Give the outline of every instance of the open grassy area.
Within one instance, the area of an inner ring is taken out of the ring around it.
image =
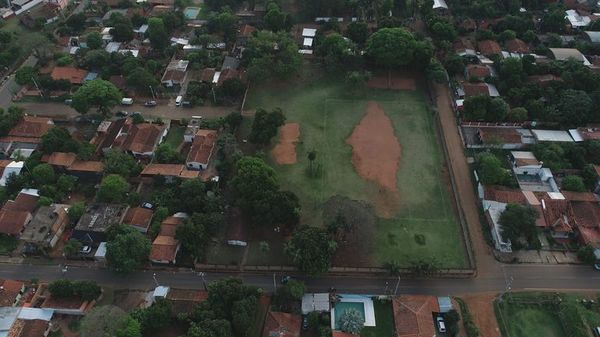
[[[362,240],[370,257],[369,265],[381,265],[386,262],[397,261],[402,264],[418,258],[434,258],[444,267],[463,267],[466,263],[457,220],[451,206],[451,199],[442,175],[443,159],[433,126],[432,114],[422,93],[379,90],[366,90],[361,98],[351,97],[345,94],[343,85],[339,82],[321,80],[310,83],[278,88],[254,88],[248,96],[247,109],[262,107],[268,109],[280,107],[284,110],[288,122],[298,122],[300,126],[300,140],[296,147],[298,162],[293,165],[274,165],[283,188],[295,192],[301,200],[303,224],[323,226],[324,203],[332,197],[338,195],[374,204],[381,191],[379,186],[360,177],[352,166],[352,147],[345,142],[365,113],[365,107],[370,100],[378,102],[391,120],[402,150],[400,165],[397,173],[399,198],[394,217],[387,219],[378,218],[375,228],[369,228],[372,239]],[[312,150],[317,150],[316,165],[320,168],[318,177],[309,177],[307,153]],[[424,236],[424,242],[416,243],[415,235]]]
[[[374,306],[376,326],[374,327],[366,327],[362,329],[360,336],[363,337],[395,337],[395,327],[393,317],[392,305],[390,301],[374,300]]]
[[[184,139],[185,127],[179,126],[175,126],[170,128],[164,140],[164,143],[168,144],[172,147],[176,149],[182,143]]]
[[[505,296],[505,300],[495,303],[496,315],[503,337],[560,337],[585,335],[591,332],[590,330],[600,325],[600,307],[596,304],[586,305],[580,300],[584,297],[574,294],[534,293],[518,293]],[[571,303],[575,316],[568,316],[565,311],[560,309],[557,305],[559,297],[562,304]],[[576,334],[573,330],[581,328],[582,334]]]

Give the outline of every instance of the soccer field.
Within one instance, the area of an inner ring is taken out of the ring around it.
[[[255,88],[250,92],[246,108],[250,109],[260,107],[268,109],[279,107],[285,112],[288,122],[300,123],[300,139],[296,146],[297,163],[292,165],[278,165],[271,163],[276,170],[283,188],[295,192],[301,200],[302,212],[302,223],[317,226],[324,226],[324,206],[332,196],[342,196],[374,206],[365,208],[374,214],[376,220],[367,228],[356,228],[360,235],[340,249],[334,265],[379,266],[387,262],[396,261],[402,265],[419,258],[434,258],[444,267],[464,267],[466,263],[461,236],[457,220],[451,205],[452,200],[443,175],[443,160],[433,126],[432,115],[421,92],[404,92],[368,89],[362,98],[354,98],[343,94],[343,88],[340,84],[328,82],[313,84],[283,88]],[[366,180],[358,174],[352,162],[353,149],[346,141],[365,114],[365,109],[369,101],[378,103],[390,119],[396,137],[400,143],[401,153],[397,176],[397,198],[382,201],[381,188],[376,183]],[[310,163],[306,155],[313,150],[317,152],[313,177],[308,174]],[[380,211],[382,203],[389,208],[393,201],[393,216],[383,216]],[[351,254],[362,255],[359,259]]]

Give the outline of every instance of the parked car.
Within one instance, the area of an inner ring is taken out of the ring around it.
[[[303,316],[302,325],[302,330],[307,331],[309,329],[308,316],[306,315]]]
[[[71,99],[66,99],[65,101],[64,99],[64,104],[69,105],[71,105],[73,100]]]
[[[92,247],[88,245],[86,245],[82,247],[80,251],[81,254],[87,254],[91,253],[92,249]]]
[[[596,263],[598,264],[594,264],[594,269],[598,270],[599,272],[600,270],[600,263]]]
[[[143,208],[150,209],[154,209],[154,205],[148,202],[143,202],[145,203],[142,203],[141,207]]]
[[[149,100],[151,101],[145,101],[144,104],[145,107],[155,107],[157,104],[157,102],[153,100]]]
[[[128,116],[129,113],[126,111],[120,110],[122,111],[118,111],[115,115],[119,117],[124,117]]]
[[[133,104],[133,100],[132,98],[124,97],[126,98],[122,98],[121,103],[123,105],[131,105]]]
[[[292,278],[291,276],[283,276],[281,280],[282,285],[283,284],[287,284]]]
[[[446,331],[445,323],[443,319],[443,317],[438,316],[436,319],[437,324],[438,326],[438,330],[443,333],[447,332]]]

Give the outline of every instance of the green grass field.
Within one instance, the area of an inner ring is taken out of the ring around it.
[[[361,330],[360,337],[395,337],[395,329],[392,306],[391,301],[374,300],[374,307],[376,326],[374,327],[366,327]]]
[[[168,132],[164,140],[164,143],[168,144],[172,147],[176,149],[179,147],[179,146],[184,140],[185,127],[178,126],[176,127],[171,127]]]
[[[374,238],[370,244],[371,265],[381,265],[386,262],[397,261],[402,264],[416,258],[434,258],[444,267],[464,267],[466,263],[457,220],[451,206],[451,199],[442,176],[443,159],[433,126],[433,117],[422,93],[379,90],[366,90],[363,98],[354,98],[344,94],[344,88],[339,83],[324,81],[315,82],[289,87],[265,88],[253,89],[249,95],[246,109],[261,107],[268,109],[280,107],[284,110],[288,122],[300,122],[300,140],[296,147],[298,162],[293,165],[274,165],[283,188],[293,191],[301,200],[303,224],[323,226],[323,204],[334,195],[341,195],[352,199],[365,201],[372,204],[379,191],[378,186],[361,178],[356,172],[351,162],[352,148],[345,141],[364,115],[367,102],[371,100],[377,101],[384,109],[391,120],[402,149],[402,156],[397,176],[400,199],[396,215],[391,219],[379,219],[376,228],[372,229]],[[321,168],[319,177],[309,177],[307,153],[312,150],[317,150],[316,164]],[[418,234],[425,236],[425,245],[417,245],[414,238]]]

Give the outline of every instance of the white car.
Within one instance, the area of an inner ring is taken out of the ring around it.
[[[92,247],[88,245],[86,245],[82,247],[80,251],[81,254],[88,254],[92,251]]]
[[[438,330],[443,333],[447,332],[446,331],[445,323],[444,322],[443,318],[438,316],[436,319],[438,327]]]

